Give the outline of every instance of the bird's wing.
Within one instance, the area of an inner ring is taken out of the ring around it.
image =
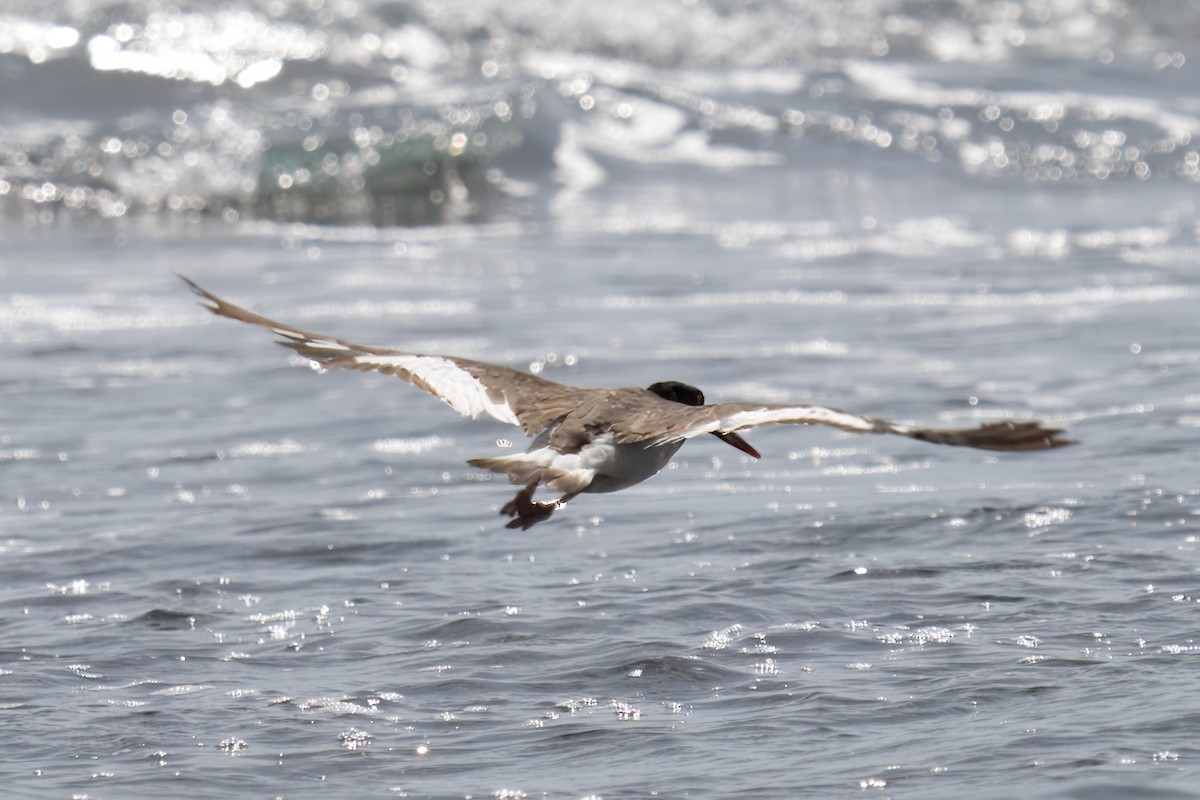
[[[460,414],[473,418],[485,413],[502,422],[521,426],[527,435],[534,435],[578,406],[580,402],[599,390],[571,387],[506,367],[456,357],[413,353],[399,350],[362,345],[346,340],[310,332],[266,318],[218,297],[181,275],[181,279],[201,298],[201,304],[216,315],[267,328],[281,338],[277,342],[324,367],[378,372],[393,375],[439,398]]]
[[[936,444],[1002,451],[1028,451],[1048,449],[1073,444],[1073,440],[1061,438],[1062,430],[1044,427],[1036,421],[1002,421],[983,424],[975,428],[935,429],[901,424],[821,406],[805,405],[738,403],[719,403],[695,407],[679,406],[670,415],[654,415],[654,419],[642,419],[635,425],[613,425],[619,441],[645,441],[655,444],[684,440],[705,433],[730,433],[748,428],[776,424],[819,424],[857,433],[894,434]]]

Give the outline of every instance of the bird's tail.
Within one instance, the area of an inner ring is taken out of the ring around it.
[[[506,475],[510,483],[517,485],[527,485],[535,480],[553,490],[568,493],[576,493],[584,490],[592,481],[596,472],[591,469],[563,470],[552,467],[549,462],[550,458],[538,450],[513,455],[470,459],[467,463],[475,467]]]

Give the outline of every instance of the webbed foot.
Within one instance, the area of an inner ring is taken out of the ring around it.
[[[532,498],[537,486],[536,481],[526,486],[516,494],[514,498],[503,506],[500,510],[501,515],[515,517],[505,526],[510,529],[520,528],[525,531],[538,523],[549,519],[556,510],[574,495],[568,494],[553,502],[536,502]]]

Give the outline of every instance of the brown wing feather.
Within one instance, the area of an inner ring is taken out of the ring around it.
[[[649,413],[620,420],[612,426],[620,441],[630,442],[645,441],[662,443],[690,438],[705,433],[730,433],[748,428],[777,424],[819,424],[857,433],[900,435],[935,444],[1001,451],[1028,451],[1050,449],[1077,443],[1060,436],[1064,430],[1045,427],[1037,421],[1005,421],[985,423],[973,428],[940,429],[911,426],[822,406],[806,405],[738,403],[721,403],[695,407],[672,403],[673,407],[668,414]]]
[[[325,367],[390,373],[444,400],[461,413],[472,416],[484,411],[503,421],[520,424],[527,435],[535,435],[555,421],[571,415],[555,433],[555,444],[565,452],[574,452],[597,432],[612,431],[619,442],[659,444],[686,439],[705,433],[723,433],[772,424],[821,424],[859,433],[895,434],[936,444],[1002,451],[1029,451],[1055,448],[1076,443],[1060,436],[1062,429],[1047,428],[1034,421],[1000,421],[963,429],[936,429],[909,426],[821,406],[803,405],[736,403],[690,406],[667,400],[647,390],[634,388],[612,390],[575,388],[506,367],[456,357],[419,354],[394,349],[369,346],[296,328],[261,316],[212,294],[184,276],[179,276],[214,314],[269,329],[280,337],[279,343]],[[477,382],[463,394],[463,383]]]
[[[202,305],[214,314],[269,329],[281,338],[277,342],[326,367],[392,374],[419,388],[444,400],[461,413],[471,416],[483,411],[503,421],[519,423],[526,435],[534,435],[578,406],[584,399],[601,390],[579,389],[506,367],[452,356],[429,355],[366,345],[305,330],[267,318],[216,296],[180,274],[181,279],[202,299]],[[446,380],[439,385],[435,377],[459,370],[477,381],[487,398],[468,398],[469,402],[464,404],[445,390]],[[440,361],[446,366],[439,372],[420,369],[418,365],[438,367]]]

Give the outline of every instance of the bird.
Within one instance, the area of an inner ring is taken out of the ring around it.
[[[862,434],[893,434],[929,443],[996,451],[1039,451],[1075,444],[1062,429],[1048,428],[1036,421],[996,421],[969,428],[937,429],[904,424],[818,405],[786,403],[733,402],[707,403],[701,389],[670,379],[642,388],[631,387],[612,389],[574,387],[508,367],[455,356],[426,354],[366,345],[308,331],[264,317],[212,294],[184,275],[179,276],[212,314],[268,329],[278,337],[277,342],[322,367],[390,374],[436,397],[467,418],[486,416],[520,427],[533,441],[523,453],[468,459],[471,466],[507,476],[510,483],[521,486],[513,499],[499,508],[509,528],[526,530],[545,520],[579,494],[616,492],[642,482],[664,469],[686,440],[709,433],[757,460],[763,456],[737,431],[774,424],[815,424]],[[540,486],[562,494],[554,501],[534,501],[535,492]]]

